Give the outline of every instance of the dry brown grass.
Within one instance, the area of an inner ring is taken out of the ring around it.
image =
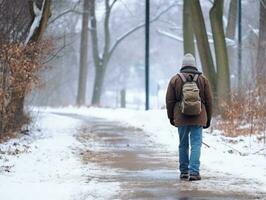
[[[29,122],[29,117],[23,111],[25,95],[30,92],[39,80],[38,72],[46,66],[42,64],[52,48],[52,41],[42,41],[44,42],[33,43],[26,45],[26,46],[20,43],[12,43],[4,44],[0,45],[0,137],[12,136],[15,132],[19,130],[25,124]]]
[[[221,115],[220,119],[216,121],[215,127],[222,131],[226,136],[236,137],[242,135],[260,135],[266,132],[266,93],[264,87],[258,87],[252,90],[246,91],[241,94],[235,92],[232,96],[231,102],[224,106],[223,114]]]

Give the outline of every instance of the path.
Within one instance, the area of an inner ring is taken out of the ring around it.
[[[112,199],[163,199],[196,200],[200,199],[205,200],[214,200],[219,199],[223,200],[252,199],[262,199],[255,194],[250,195],[242,192],[234,192],[234,189],[241,189],[241,182],[246,182],[245,179],[232,180],[230,175],[225,175],[218,177],[214,177],[208,176],[208,171],[202,170],[203,180],[199,182],[193,182],[181,181],[178,179],[177,162],[177,154],[163,150],[163,146],[156,144],[150,140],[149,136],[141,130],[123,125],[113,122],[95,118],[90,118],[73,114],[63,114],[71,117],[84,120],[84,124],[80,129],[76,138],[85,146],[79,150],[85,165],[89,168],[93,165],[94,170],[88,169],[87,179],[88,184],[93,181],[108,183],[116,183],[120,186],[116,191]],[[94,172],[96,169],[97,173]]]

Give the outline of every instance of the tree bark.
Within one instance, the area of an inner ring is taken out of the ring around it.
[[[260,3],[260,12],[259,31],[258,49],[257,53],[256,66],[257,84],[257,86],[262,87],[265,85],[265,81],[266,65],[266,0],[261,0]]]
[[[203,16],[200,3],[199,0],[188,0],[186,1],[190,1],[193,25],[195,36],[196,36],[197,46],[199,53],[203,71],[206,76],[210,82],[214,96],[216,96],[216,74],[215,70],[212,56],[209,44],[208,39],[207,33]]]
[[[95,0],[91,0],[90,13],[91,27],[92,47],[92,51],[94,64],[95,70],[95,76],[93,89],[92,100],[92,105],[99,106],[101,97],[102,87],[103,83],[100,83],[104,80],[102,72],[103,72],[103,68],[102,64],[103,62],[99,55],[98,36],[97,23],[95,11]]]
[[[49,18],[50,18],[51,14],[51,9],[50,11],[51,5],[51,0],[45,0],[44,8],[43,9],[43,13],[40,23],[39,27],[36,29],[33,35],[30,39],[29,41],[33,42],[37,42],[38,41],[42,38],[47,26]],[[33,18],[35,17],[33,16],[32,16]]]
[[[122,108],[126,108],[126,90],[124,89],[123,88],[120,92],[120,107]]]
[[[105,73],[110,57],[110,32],[109,23],[112,5],[113,5],[115,1],[113,3],[110,7],[109,2],[109,0],[105,0],[105,8],[104,29],[104,46],[103,50],[102,57],[100,57],[99,50],[99,45],[97,31],[97,22],[95,12],[95,0],[92,0],[91,12],[91,26],[92,28],[91,32],[92,36],[93,56],[94,63],[95,69],[95,78],[93,92],[92,101],[92,105],[99,106],[100,104],[102,93],[104,81]]]
[[[28,43],[38,43],[41,39],[47,26],[48,20],[51,14],[50,10],[51,4],[51,0],[40,0],[36,1],[30,0],[25,0],[23,1],[3,1],[3,6],[5,3],[6,7],[1,7],[1,12],[4,8],[4,14],[10,17],[3,19],[2,24],[4,28],[1,29],[1,42],[8,44],[24,43],[24,45],[28,45]],[[15,131],[20,129],[22,125],[25,121],[24,108],[24,104],[26,92],[26,88],[21,88],[21,91],[12,88],[17,85],[10,81],[11,72],[6,72],[11,68],[8,66],[8,62],[5,63],[8,59],[8,57],[4,58],[5,72],[3,71],[4,78],[2,85],[2,89],[4,89],[4,94],[6,95],[5,102],[1,105],[0,124],[0,132]],[[38,5],[40,12],[33,12],[34,5]],[[8,18],[11,18],[10,22]],[[9,29],[9,31],[5,31]],[[37,16],[36,18],[35,13]]]
[[[228,21],[226,29],[226,37],[231,39],[234,40],[235,38],[236,29],[237,19],[237,0],[231,0],[230,3],[228,15]]]
[[[89,14],[90,0],[84,0],[83,9],[82,28],[81,36],[80,51],[80,63],[79,76],[78,85],[77,104],[78,106],[85,105],[86,101],[86,88],[87,84],[88,68],[88,30]]]
[[[103,88],[105,74],[106,68],[107,67],[101,66],[98,65],[96,68],[95,75],[94,85],[93,92],[92,101],[92,105],[96,106],[100,106],[101,97]]]
[[[226,37],[232,40],[234,40],[236,39],[235,34],[236,36],[237,16],[237,8],[238,10],[237,4],[237,0],[231,0],[230,2],[228,14],[228,22],[226,28]],[[237,52],[235,48],[231,46],[229,46],[227,47],[228,55],[228,59],[230,68],[233,69],[236,67],[237,67]]]
[[[222,21],[223,13],[223,7],[224,1],[222,0],[215,0],[213,4],[213,6],[210,11],[210,15],[211,25],[213,35],[215,51],[216,60],[217,74],[217,88],[218,106],[220,107],[226,103],[230,100],[230,75],[228,61],[227,49],[225,39],[225,34],[223,28],[223,19]]]
[[[185,0],[183,2],[183,34],[184,44],[183,42],[184,48],[184,54],[189,53],[190,53],[195,56],[195,55],[194,36],[192,22],[192,18],[191,13],[192,15],[190,8],[191,1]]]
[[[32,36],[29,40],[29,42],[38,42],[42,38],[47,26],[49,18],[50,18],[51,14],[51,9],[50,11],[51,5],[51,0],[45,0],[45,2],[44,6],[41,20],[39,25]],[[18,123],[22,118],[24,115],[24,105],[25,97],[26,93],[24,91],[24,94],[20,96],[20,98],[18,99],[14,99],[16,95],[11,95],[11,102],[13,101],[17,103],[14,103],[14,104],[16,112],[14,116],[14,124],[18,124],[16,125],[19,126],[19,123]],[[18,127],[14,127],[15,130]],[[35,17],[33,16],[32,16],[33,18]],[[33,5],[33,2],[32,3]]]
[[[8,67],[7,68],[6,62],[1,62],[0,60],[1,79],[0,77],[1,83],[1,88],[2,94],[3,96],[6,91],[7,79],[8,75],[7,71]],[[5,105],[5,101],[4,99],[6,98],[2,98],[1,100],[0,111],[0,137],[1,135],[1,134],[5,132],[5,123],[6,119],[5,121],[6,111]]]

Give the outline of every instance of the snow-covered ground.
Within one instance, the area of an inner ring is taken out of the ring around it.
[[[210,172],[219,174],[221,173],[232,174],[232,177],[246,178],[253,181],[250,184],[250,189],[256,183],[256,189],[258,189],[262,192],[266,192],[266,145],[258,141],[256,136],[250,137],[240,137],[234,138],[224,137],[218,130],[204,130],[203,140],[209,147],[203,145],[202,151],[201,162],[204,167],[210,170]],[[88,116],[93,116],[121,122],[143,129],[150,134],[154,141],[165,145],[166,148],[170,151],[178,151],[178,136],[177,129],[169,124],[166,113],[166,110],[152,110],[148,111],[125,109],[114,109],[92,108],[79,108],[68,107],[70,108],[58,109],[44,109],[50,112],[76,113]]]
[[[88,164],[84,165],[77,154],[82,146],[75,136],[77,129],[81,124],[83,120],[80,120],[52,113],[73,113],[88,116],[104,118],[140,128],[147,132],[155,143],[160,143],[170,151],[177,151],[178,145],[177,129],[169,125],[165,110],[157,110],[145,111],[125,109],[74,108],[73,107],[56,109],[48,108],[43,109],[37,108],[33,109],[37,116],[37,122],[33,129],[33,133],[9,141],[0,145],[0,198],[4,200],[14,200],[23,199],[27,200],[36,199],[62,200],[75,199],[108,199],[119,190],[119,183],[87,181],[87,177],[83,174],[92,174],[103,173],[103,170],[96,166]],[[203,146],[202,155],[201,159],[203,167],[215,177],[218,174],[232,174],[232,178],[245,178],[249,181],[245,182],[247,188],[254,192],[266,192],[266,155],[265,145],[257,141],[256,137],[248,137],[228,138],[223,136],[217,131],[212,131],[208,130],[204,132],[204,142],[211,147]]]
[[[37,119],[37,123],[33,129],[33,133],[20,137],[22,138],[13,139],[3,144],[0,144],[0,199],[3,200],[53,200],[94,199],[94,195],[99,199],[105,199],[106,196],[110,197],[119,185],[110,183],[100,183],[93,181],[87,183],[87,177],[83,176],[89,168],[90,173],[97,173],[98,168],[93,166],[83,165],[77,152],[81,144],[75,139],[74,135],[81,122],[81,121],[68,117],[55,115],[48,113],[38,113]],[[87,196],[89,193],[92,197]]]

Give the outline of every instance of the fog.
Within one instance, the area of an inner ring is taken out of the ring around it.
[[[54,45],[57,50],[52,60],[48,62],[50,69],[44,72],[40,72],[42,79],[41,83],[28,97],[28,104],[42,106],[62,106],[75,105],[77,94],[79,66],[81,21],[82,21],[82,3],[73,0],[61,1],[59,0],[54,2],[51,19],[46,32],[46,37],[54,39]],[[152,23],[150,27],[150,88],[151,108],[160,108],[164,107],[165,92],[169,79],[178,72],[182,62],[183,53],[182,30],[182,0],[174,1],[153,0],[151,3],[151,19],[167,8],[174,4],[166,13],[162,14],[160,18]],[[127,37],[118,45],[113,54],[108,65],[104,82],[103,91],[101,99],[101,106],[106,107],[120,107],[120,93],[123,88],[126,92],[126,101],[127,107],[139,109],[143,109],[145,100],[145,68],[144,64],[145,60],[145,43],[144,26]],[[258,17],[259,3],[255,0],[246,0],[242,2],[242,26],[243,38],[242,55],[243,53],[242,67],[244,79],[252,81],[249,75],[252,71],[255,61],[257,45],[259,16]],[[118,0],[113,9],[111,14],[109,28],[110,26],[111,44],[115,43],[117,39],[130,30],[140,24],[144,23],[145,17],[145,2],[134,0]],[[90,106],[91,102],[95,75],[95,71],[92,53],[92,37],[89,33],[88,54],[88,76],[86,96],[86,105]],[[98,29],[99,51],[102,52],[104,44],[104,17],[105,13],[103,0],[98,0],[96,7],[96,13]],[[233,42],[233,47],[229,55],[232,88],[236,88],[237,74],[237,36]],[[202,0],[201,3],[207,29],[211,35],[211,30],[209,18],[209,11],[212,5],[211,1],[207,0]],[[229,1],[226,0],[224,11],[224,25],[227,24]],[[196,59],[199,70],[201,65],[198,55]],[[169,37],[166,33],[175,36],[175,39]],[[251,15],[249,10],[257,10]],[[214,51],[212,42],[210,43],[212,51]]]

